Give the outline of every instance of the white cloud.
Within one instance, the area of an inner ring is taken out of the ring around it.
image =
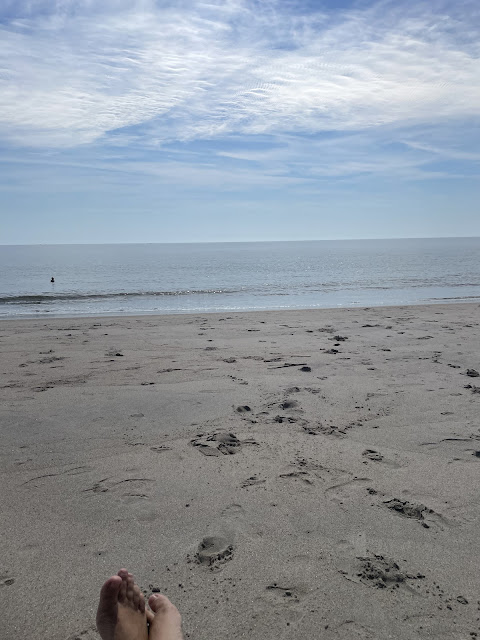
[[[118,129],[145,124],[149,136],[159,143],[214,138],[236,134],[316,133],[323,131],[349,131],[432,122],[450,121],[475,116],[480,112],[480,32],[466,9],[449,16],[435,3],[381,3],[367,10],[339,13],[335,21],[323,14],[302,15],[285,12],[286,3],[241,1],[164,3],[112,1],[100,3],[63,1],[25,4],[19,18],[0,28],[0,134],[15,144],[38,147],[67,147],[91,143]]]

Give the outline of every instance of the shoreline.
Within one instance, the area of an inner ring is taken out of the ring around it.
[[[378,307],[160,315],[26,318],[0,321],[0,420],[2,600],[0,608],[5,638],[27,637],[31,640],[97,640],[93,616],[101,583],[123,566],[133,572],[145,593],[159,588],[176,604],[183,616],[185,631],[196,640],[225,640],[245,636],[264,639],[319,637],[326,640],[465,637],[480,633],[477,608],[480,580],[475,564],[478,552],[480,457],[480,316],[478,304],[464,303]],[[201,554],[203,541],[214,536],[218,550],[210,557]],[[17,607],[27,591],[36,594],[27,607]]]
[[[261,309],[245,309],[205,311],[188,311],[180,312],[176,311],[160,313],[156,311],[140,313],[136,312],[116,314],[117,312],[98,314],[85,314],[63,315],[44,313],[9,316],[0,316],[0,322],[21,320],[28,321],[51,319],[60,320],[87,319],[112,319],[154,317],[177,317],[208,315],[243,314],[303,312],[303,313],[320,312],[359,311],[374,309],[385,309],[429,307],[467,305],[480,304],[480,297],[471,300],[463,299],[449,301],[445,300],[389,305],[374,305],[366,306],[362,305],[352,306],[322,307],[292,308],[293,307]]]

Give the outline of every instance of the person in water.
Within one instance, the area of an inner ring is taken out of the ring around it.
[[[97,628],[102,640],[183,640],[180,613],[167,597],[158,593],[152,594],[148,600],[150,610],[146,608],[144,597],[134,579],[133,575],[125,569],[121,569],[118,574],[111,577],[105,582],[101,589],[96,618]]]
[[[55,282],[54,276],[53,278],[52,276],[50,282],[53,283]]]

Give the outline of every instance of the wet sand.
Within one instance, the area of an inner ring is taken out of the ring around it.
[[[94,640],[94,615],[99,589],[105,578],[126,565],[147,594],[157,589],[167,594],[182,612],[186,636],[196,640],[305,638],[346,639],[473,638],[480,634],[479,526],[480,522],[480,307],[474,304],[405,307],[142,317],[21,320],[0,322],[1,378],[0,609],[4,639]]]

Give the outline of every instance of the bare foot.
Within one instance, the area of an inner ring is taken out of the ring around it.
[[[117,576],[113,576],[106,581],[101,590],[96,619],[97,628],[103,640],[148,640],[147,614],[146,614],[144,597],[139,588],[134,582],[133,576],[124,569],[120,569]]]
[[[149,640],[183,640],[183,636],[181,628],[181,617],[179,612],[166,596],[159,594],[154,594],[149,597],[148,603],[153,612],[153,617],[148,611],[149,629]]]

